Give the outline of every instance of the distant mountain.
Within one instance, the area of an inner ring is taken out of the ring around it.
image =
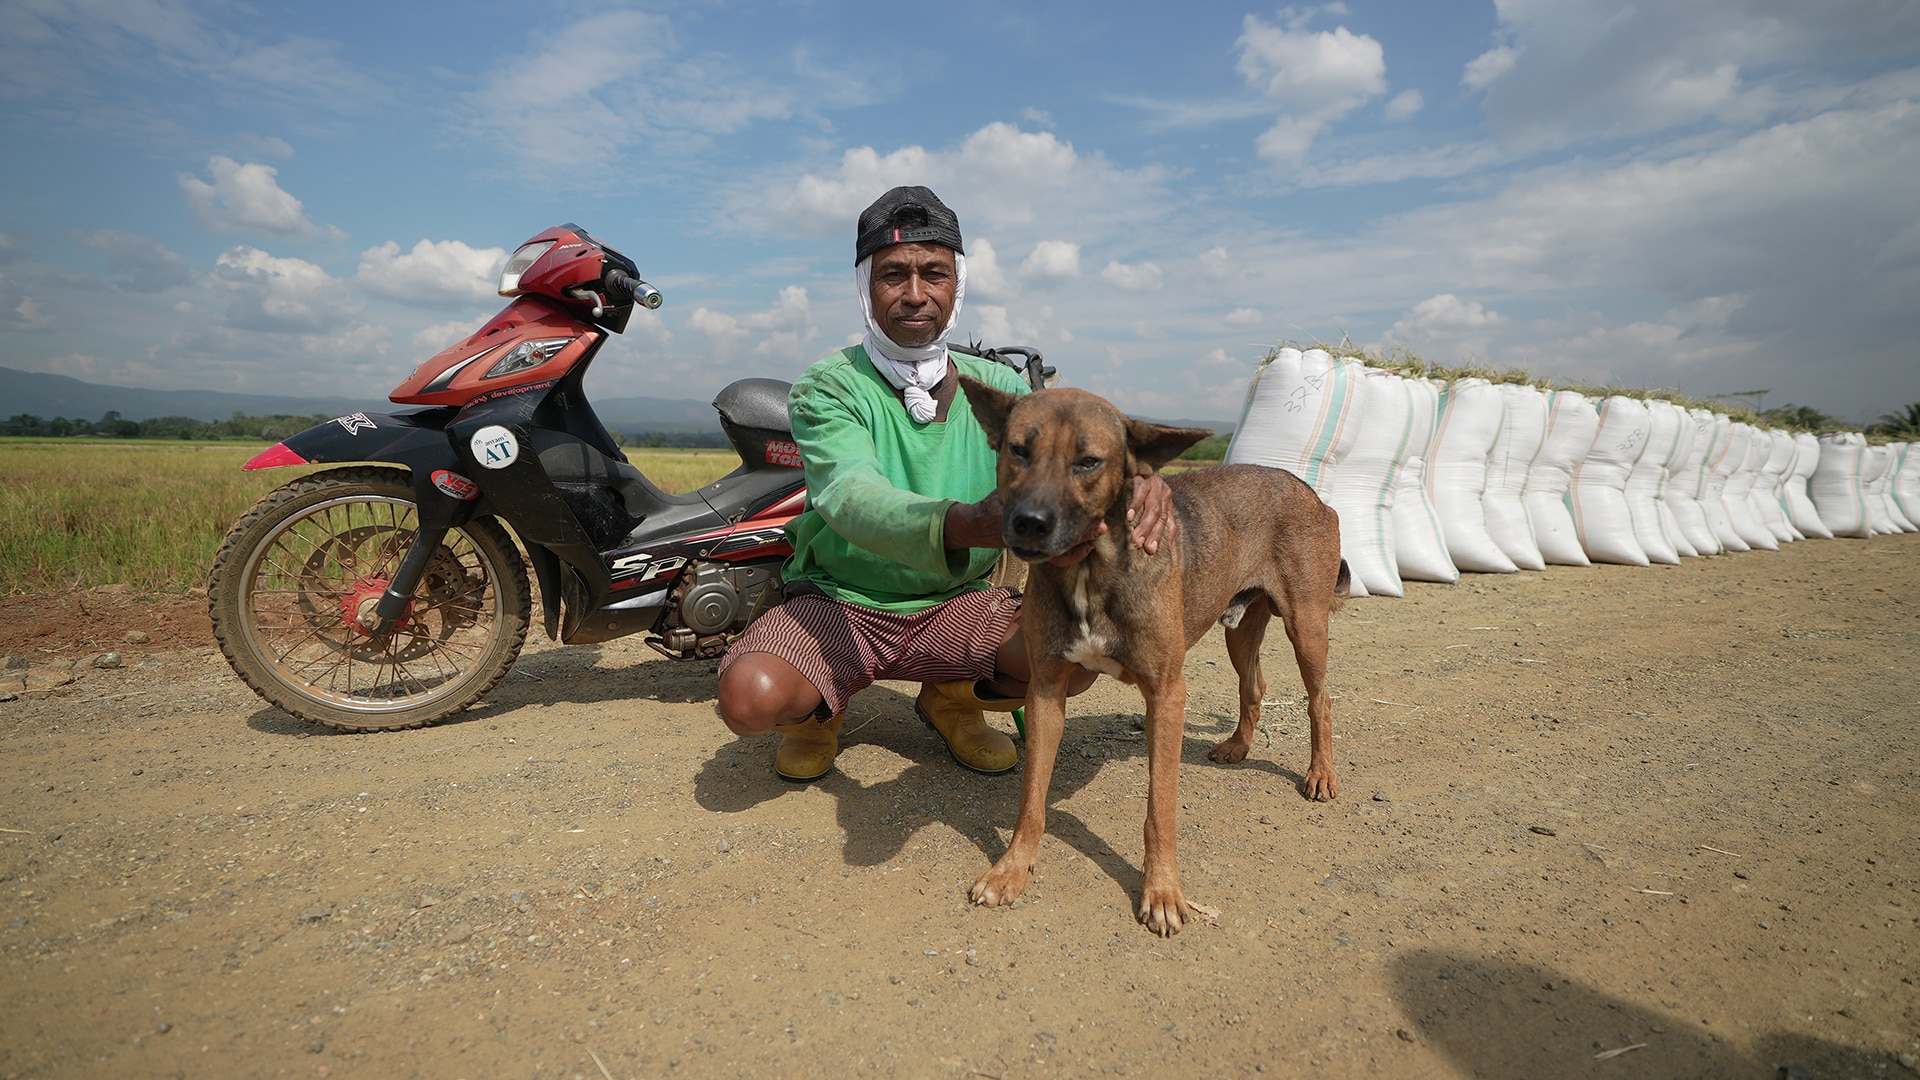
[[[0,367],[0,418],[24,413],[47,419],[58,417],[96,421],[112,410],[131,421],[166,416],[184,416],[206,421],[225,420],[236,412],[257,416],[331,414],[391,411],[406,408],[378,398],[318,397],[244,394],[205,390],[161,390],[92,384],[67,376]],[[710,401],[626,396],[594,403],[607,428],[625,434],[719,432],[720,426]]]

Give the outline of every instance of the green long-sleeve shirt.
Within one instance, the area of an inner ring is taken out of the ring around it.
[[[786,527],[795,552],[783,571],[787,581],[810,580],[830,597],[884,610],[912,613],[972,589],[983,588],[1001,552],[996,549],[945,549],[943,520],[951,504],[979,502],[995,488],[995,454],[959,389],[944,422],[917,423],[908,414],[894,388],[875,370],[863,347],[855,345],[815,362],[793,386],[789,400],[794,437],[803,459],[809,507]],[[1024,379],[1003,364],[951,352],[948,359],[964,374],[1016,394],[1029,391]]]

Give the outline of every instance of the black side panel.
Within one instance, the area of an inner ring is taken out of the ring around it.
[[[433,483],[433,473],[444,470],[471,478],[475,472],[465,466],[454,450],[444,429],[457,411],[448,407],[401,414],[358,413],[310,428],[283,441],[286,446],[309,462],[383,462],[408,467],[423,528],[452,527],[468,521],[474,514],[476,502],[448,496]]]

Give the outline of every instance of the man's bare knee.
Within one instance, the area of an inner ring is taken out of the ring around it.
[[[785,661],[766,653],[748,653],[730,665],[720,678],[716,707],[719,715],[733,733],[742,737],[752,737],[764,734],[778,724],[809,716],[818,703],[819,693]]]

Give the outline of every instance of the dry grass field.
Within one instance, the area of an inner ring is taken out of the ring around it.
[[[145,440],[56,440],[0,439],[0,576],[0,595],[127,583],[142,592],[178,591],[202,584],[218,544],[232,523],[269,490],[318,468],[285,468],[248,473],[241,466],[266,446],[256,443],[183,443]],[[717,478],[739,463],[730,452],[716,450],[628,449],[628,457],[654,481],[672,492],[690,490]]]

